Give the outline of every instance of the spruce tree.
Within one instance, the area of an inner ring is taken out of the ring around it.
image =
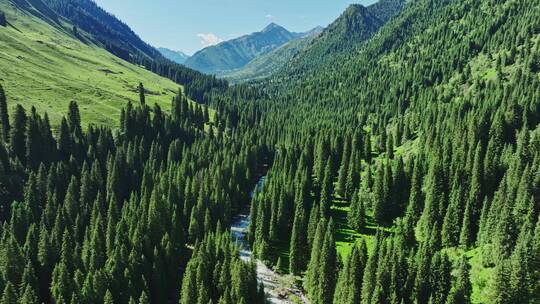
[[[319,221],[317,227],[311,250],[310,260],[308,264],[306,277],[304,286],[308,293],[314,297],[319,284],[320,270],[320,264],[319,264],[321,253],[322,247],[324,240],[326,227],[327,225],[325,219]]]
[[[458,267],[457,275],[453,283],[446,302],[448,304],[466,303],[470,303],[470,298],[472,291],[472,287],[469,278],[469,267],[468,262],[465,256],[462,256],[459,262]]]
[[[348,173],[351,159],[350,160],[351,154],[349,142],[350,141],[346,140],[343,149],[343,154],[341,158],[341,164],[338,173],[338,177],[335,192],[342,198],[347,199],[346,192],[346,186]]]
[[[4,142],[9,142],[10,125],[8,111],[8,106],[7,104],[5,92],[1,84],[0,85],[0,137],[3,141]],[[1,15],[0,18],[1,20]]]
[[[139,83],[138,89],[140,105],[143,106],[145,106],[145,89],[142,83]]]
[[[365,228],[366,222],[366,204],[367,206],[371,205],[370,193],[362,187],[359,191],[355,192],[352,198],[350,209],[348,216],[348,223],[350,227],[358,231],[360,231]]]
[[[305,237],[305,210],[302,202],[296,204],[296,208],[293,227],[291,236],[290,245],[289,272],[294,275],[299,275],[304,269],[305,258],[306,258],[305,246],[307,246],[304,241]]]
[[[3,27],[7,26],[7,22],[6,18],[5,13],[0,11],[0,26],[4,26]]]
[[[18,296],[15,288],[12,283],[8,281],[3,291],[0,301],[1,304],[18,304]]]
[[[71,134],[72,134],[78,138],[82,136],[81,119],[80,113],[79,110],[78,105],[75,101],[71,101],[69,105],[68,115],[67,120],[68,120],[68,124]]]
[[[325,218],[329,218],[332,202],[333,183],[332,168],[332,162],[330,157],[326,164],[324,172],[324,177],[322,181],[321,187],[320,208],[320,215]]]
[[[385,176],[383,168],[383,164],[379,163],[375,176],[375,181],[373,187],[373,215],[374,219],[379,225],[383,225],[386,220],[386,213],[388,209],[387,200],[387,193],[385,190],[385,181],[384,183]]]
[[[15,111],[13,118],[13,122],[12,127],[10,130],[10,144],[12,153],[20,160],[18,161],[24,162],[25,158],[26,148],[26,138],[25,138],[27,118],[25,111],[20,105],[17,105]]]
[[[333,219],[330,219],[324,236],[324,240],[321,248],[321,252],[319,258],[319,275],[318,286],[315,297],[312,302],[316,304],[332,303],[336,282],[336,260],[337,256],[334,237],[335,231]]]

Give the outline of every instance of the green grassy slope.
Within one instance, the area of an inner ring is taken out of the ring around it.
[[[146,101],[149,104],[157,103],[167,110],[170,106],[170,100],[180,85],[120,59],[86,39],[86,34],[79,30],[79,39],[72,32],[72,25],[60,17],[57,23],[45,18],[39,18],[40,12],[33,7],[23,9],[8,1],[0,1],[0,10],[6,13],[8,27],[0,27],[0,82],[6,90],[8,102],[11,107],[18,103],[27,108],[35,106],[39,112],[48,112],[53,125],[61,118],[71,100],[76,100],[79,104],[84,123],[113,124],[119,119],[121,108],[129,101],[138,101],[137,85],[142,82],[147,90]]]

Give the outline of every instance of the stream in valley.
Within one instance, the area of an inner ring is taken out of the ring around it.
[[[293,285],[291,277],[279,274],[266,266],[261,260],[255,260],[257,271],[257,279],[264,284],[265,292],[268,303],[277,304],[309,303],[307,299],[300,289]],[[230,228],[233,239],[241,249],[240,252],[241,258],[246,261],[251,261],[253,257],[247,238],[247,234],[250,221],[250,205],[246,205],[241,210],[234,218]],[[258,181],[250,196],[253,200],[255,193],[261,190],[265,182],[266,176],[262,176]],[[294,297],[300,302],[290,300]]]

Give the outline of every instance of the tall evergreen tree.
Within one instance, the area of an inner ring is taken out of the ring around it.
[[[318,287],[315,296],[312,301],[314,303],[318,303],[322,304],[327,303],[332,303],[336,284],[336,260],[337,256],[334,237],[335,231],[333,220],[331,218],[327,226],[323,241],[319,258]]]
[[[145,106],[145,89],[142,83],[139,83],[138,89],[140,105]]]
[[[0,83],[0,137],[4,142],[8,142],[9,138],[10,129],[10,125],[8,111],[7,99],[3,88]]]
[[[12,127],[10,130],[10,140],[11,150],[14,155],[20,160],[18,161],[24,162],[25,158],[26,148],[26,142],[25,133],[27,120],[27,116],[25,110],[19,105],[17,105],[15,111],[13,118],[13,122]]]

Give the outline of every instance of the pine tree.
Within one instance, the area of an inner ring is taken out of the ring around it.
[[[408,187],[409,189],[408,181],[405,173],[403,160],[400,156],[396,162],[396,167],[394,171],[392,185],[391,198],[392,196],[392,207],[391,216],[394,218],[402,216],[404,209],[409,198]]]
[[[320,264],[319,264],[323,242],[324,242],[325,231],[327,226],[325,219],[321,219],[318,223],[315,235],[311,249],[310,261],[309,261],[307,269],[307,273],[305,281],[305,289],[314,297],[319,284],[319,280]]]
[[[370,194],[362,187],[359,191],[355,192],[352,198],[350,209],[348,216],[348,223],[350,227],[358,231],[360,231],[365,228],[366,206],[371,205]]]
[[[150,304],[150,301],[148,297],[144,291],[143,291],[140,296],[139,299],[139,304]]]
[[[333,220],[330,218],[326,231],[321,249],[321,253],[319,257],[319,278],[318,286],[314,300],[311,302],[317,304],[332,303],[336,282],[335,273],[336,275],[336,260],[337,256],[334,237],[335,231]]]
[[[531,237],[530,224],[527,222],[521,232],[514,250],[510,258],[510,287],[512,295],[512,301],[515,303],[526,303],[532,298],[530,294],[532,282],[530,274],[531,274],[530,264],[531,262],[531,256],[535,255],[535,253],[532,254],[529,252],[532,241]]]
[[[430,276],[431,254],[428,249],[426,245],[423,246],[418,253],[416,259],[416,276],[414,284],[414,297],[418,304],[428,304],[432,287],[430,283]]]
[[[321,187],[320,208],[320,212],[321,216],[325,218],[329,218],[332,202],[333,181],[332,170],[332,162],[330,157],[326,164],[324,172],[324,177],[322,181]]]
[[[470,199],[467,203],[464,213],[463,221],[461,226],[461,230],[459,240],[460,247],[461,246],[466,249],[472,244],[472,237],[473,221],[472,216],[473,218],[473,214],[472,208],[475,208],[471,205],[473,204],[471,200]]]
[[[375,181],[373,187],[373,215],[376,222],[380,225],[385,224],[387,219],[387,212],[389,208],[388,203],[388,189],[384,188],[388,185],[385,182],[385,172],[382,163],[379,163],[375,176]]]
[[[417,161],[415,165],[414,165],[409,196],[409,201],[407,207],[406,215],[412,222],[416,222],[419,218],[423,206],[422,189],[422,175],[420,167],[420,162]]]
[[[318,224],[321,220],[320,214],[319,211],[320,211],[317,204],[316,204],[311,208],[307,229],[307,241],[309,250],[312,250],[313,243],[316,236]]]
[[[346,192],[346,186],[347,178],[349,171],[351,153],[350,148],[349,141],[345,139],[343,150],[343,154],[341,158],[341,164],[338,173],[338,177],[335,192],[342,198],[347,199]]]
[[[440,214],[439,206],[445,204],[441,204],[445,197],[445,188],[443,172],[441,166],[436,159],[431,166],[428,175],[426,196],[423,211],[418,224],[419,231],[423,239],[427,239],[429,237],[429,233],[432,229],[433,225],[439,225],[442,218]]]
[[[360,167],[358,160],[357,162],[356,150],[352,150],[350,159],[349,164],[349,169],[347,175],[346,183],[345,188],[345,196],[348,200],[352,197],[354,192],[357,187],[359,187],[360,181]]]
[[[34,289],[29,285],[27,285],[24,289],[24,290],[21,297],[19,301],[19,304],[36,304],[40,303],[38,299],[37,295]]]
[[[11,150],[14,155],[20,160],[18,161],[24,162],[25,158],[26,148],[26,140],[25,135],[26,129],[27,117],[24,109],[19,105],[17,105],[15,111],[13,118],[13,124],[10,130],[10,140]]]
[[[531,295],[536,301],[540,301],[540,255],[536,254],[536,253],[540,252],[540,216],[536,221],[536,226],[533,235],[531,245],[531,251],[532,255],[530,263],[531,263],[531,280],[532,284],[531,289]]]
[[[69,160],[71,153],[72,145],[72,141],[67,120],[63,117],[60,126],[58,130],[58,151],[62,160]]]
[[[453,283],[446,302],[448,304],[466,303],[470,303],[470,298],[472,291],[472,287],[469,278],[469,267],[468,262],[465,256],[462,256],[459,262],[457,276]]]
[[[0,12],[0,26],[5,26],[3,27],[7,26],[7,22],[6,17],[4,12]]]
[[[141,106],[145,106],[145,89],[142,83],[139,83],[138,90],[139,95],[139,99]]]
[[[437,252],[434,256],[432,260],[431,271],[431,282],[430,284],[432,289],[431,294],[431,303],[436,304],[445,304],[450,289],[451,281],[451,276],[452,266],[445,252]]]
[[[460,210],[461,202],[463,198],[463,192],[461,186],[457,186],[457,189],[453,188],[450,201],[450,205],[447,208],[443,223],[442,230],[442,242],[444,247],[454,247],[458,245],[459,237],[458,233],[460,230],[460,220],[461,214]]]
[[[367,249],[364,239],[362,241],[354,245],[352,251],[348,257],[344,267],[340,274],[336,287],[334,298],[334,303],[355,304],[360,303],[361,297],[362,281],[364,274],[364,270],[367,259]]]
[[[8,112],[8,108],[6,98],[5,92],[3,88],[0,83],[0,137],[3,141],[4,142],[9,142],[10,125]]]
[[[72,134],[78,138],[82,136],[81,119],[79,109],[77,104],[75,101],[71,101],[69,105],[68,115],[67,120],[70,132]]]
[[[376,285],[376,279],[377,265],[379,256],[379,252],[381,249],[381,236],[377,235],[374,243],[373,252],[378,254],[371,254],[367,261],[362,280],[362,288],[361,292],[362,304],[370,304],[371,302],[372,295]]]
[[[482,208],[483,195],[483,191],[482,187],[483,183],[483,150],[480,142],[476,148],[473,167],[472,171],[472,175],[469,196],[467,203],[470,210],[468,211],[470,212],[469,217],[470,223],[463,223],[469,226],[470,233],[469,240],[463,240],[467,242],[461,244],[467,246],[472,242],[476,241],[476,235],[478,231],[478,222],[480,218],[480,212]]]
[[[18,304],[17,302],[18,296],[15,288],[12,283],[8,281],[3,291],[0,301],[1,304]]]
[[[112,294],[108,289],[105,294],[105,296],[103,300],[103,303],[106,304],[114,304],[114,300]]]
[[[299,202],[296,206],[293,228],[291,236],[290,247],[290,251],[289,270],[291,274],[295,275],[299,275],[303,271],[304,267],[305,259],[306,255],[305,248],[306,245],[304,241],[305,237],[305,230],[304,226],[305,218],[305,212],[304,208],[303,203]]]
[[[282,273],[283,271],[287,269],[287,267],[284,263],[282,258],[279,255],[275,268],[278,273]]]

